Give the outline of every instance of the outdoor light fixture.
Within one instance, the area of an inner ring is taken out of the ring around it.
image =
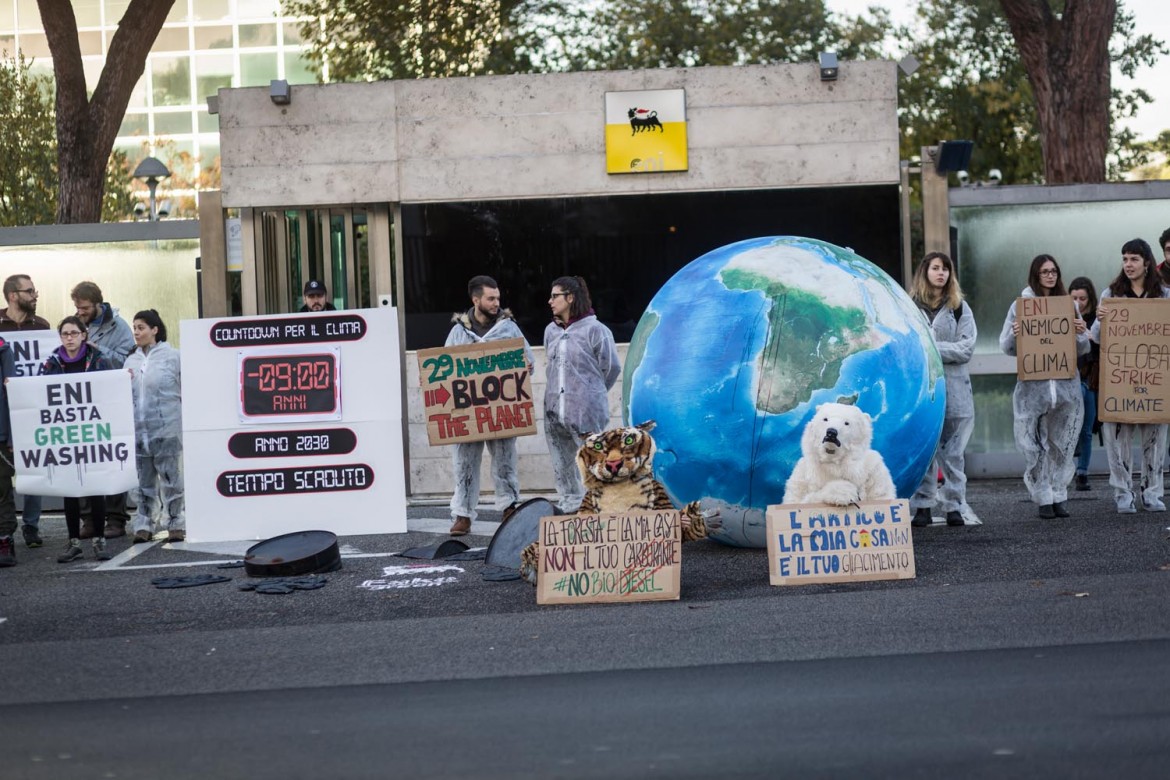
[[[835,81],[838,77],[838,61],[837,54],[833,52],[820,52],[819,57],[820,81]]]
[[[163,163],[156,158],[148,156],[141,161],[133,174],[134,178],[144,179],[149,189],[150,215],[150,221],[157,221],[158,215],[156,204],[156,192],[159,179],[168,177],[172,174]]]
[[[207,108],[210,115],[217,115],[219,111],[218,100],[218,96],[216,95],[206,97]]]
[[[291,103],[291,95],[289,83],[285,80],[272,80],[270,83],[270,98],[273,103],[277,105],[287,105]]]
[[[940,142],[935,160],[936,173],[943,174],[952,171],[964,171],[968,169],[973,149],[973,142],[965,140],[947,141]]]

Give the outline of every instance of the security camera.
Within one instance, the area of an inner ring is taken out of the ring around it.
[[[964,170],[961,170],[956,172],[957,179],[962,187],[966,187],[969,183],[970,179],[968,172]]]
[[[136,219],[140,218],[146,215],[146,206],[143,202],[139,201],[134,204],[133,209],[133,214]]]
[[[157,206],[157,217],[161,219],[167,217],[171,212],[172,205],[170,199],[164,200]]]
[[[998,184],[1003,180],[1003,175],[1001,171],[996,168],[992,168],[988,173],[988,180],[994,184]]]

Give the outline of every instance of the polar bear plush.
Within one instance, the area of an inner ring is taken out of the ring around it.
[[[785,487],[784,503],[789,504],[821,504],[842,506],[869,501],[896,499],[896,490],[889,472],[880,454],[871,449],[872,433],[872,418],[855,406],[837,403],[827,403],[818,406],[815,414],[803,431],[801,443],[802,455]]]

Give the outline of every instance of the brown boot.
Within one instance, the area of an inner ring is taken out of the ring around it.
[[[95,528],[91,520],[83,520],[80,529],[78,539],[90,539],[94,537],[95,533]]]
[[[125,525],[125,521],[113,520],[107,520],[104,532],[104,538],[111,539],[121,537],[126,534]]]
[[[181,542],[185,541],[185,530],[169,530],[168,533],[167,542]]]
[[[457,516],[449,532],[450,536],[458,536],[467,535],[471,529],[471,522],[470,518],[463,516]]]

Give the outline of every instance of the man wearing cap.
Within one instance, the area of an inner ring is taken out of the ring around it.
[[[327,290],[324,284],[318,280],[309,280],[305,285],[303,291],[303,305],[300,309],[300,312],[307,312],[330,311],[336,310],[335,306],[327,300]]]
[[[491,455],[496,504],[507,515],[519,502],[520,488],[517,470],[517,441],[515,437],[453,444],[453,465],[455,488],[450,504],[451,517],[455,520],[449,532],[453,537],[470,533],[479,500],[481,459],[485,443]],[[470,310],[452,315],[453,326],[446,340],[447,347],[504,339],[522,338],[530,373],[534,364],[531,349],[509,310],[501,308],[499,286],[492,277],[480,275],[469,280],[468,289],[472,305]]]

